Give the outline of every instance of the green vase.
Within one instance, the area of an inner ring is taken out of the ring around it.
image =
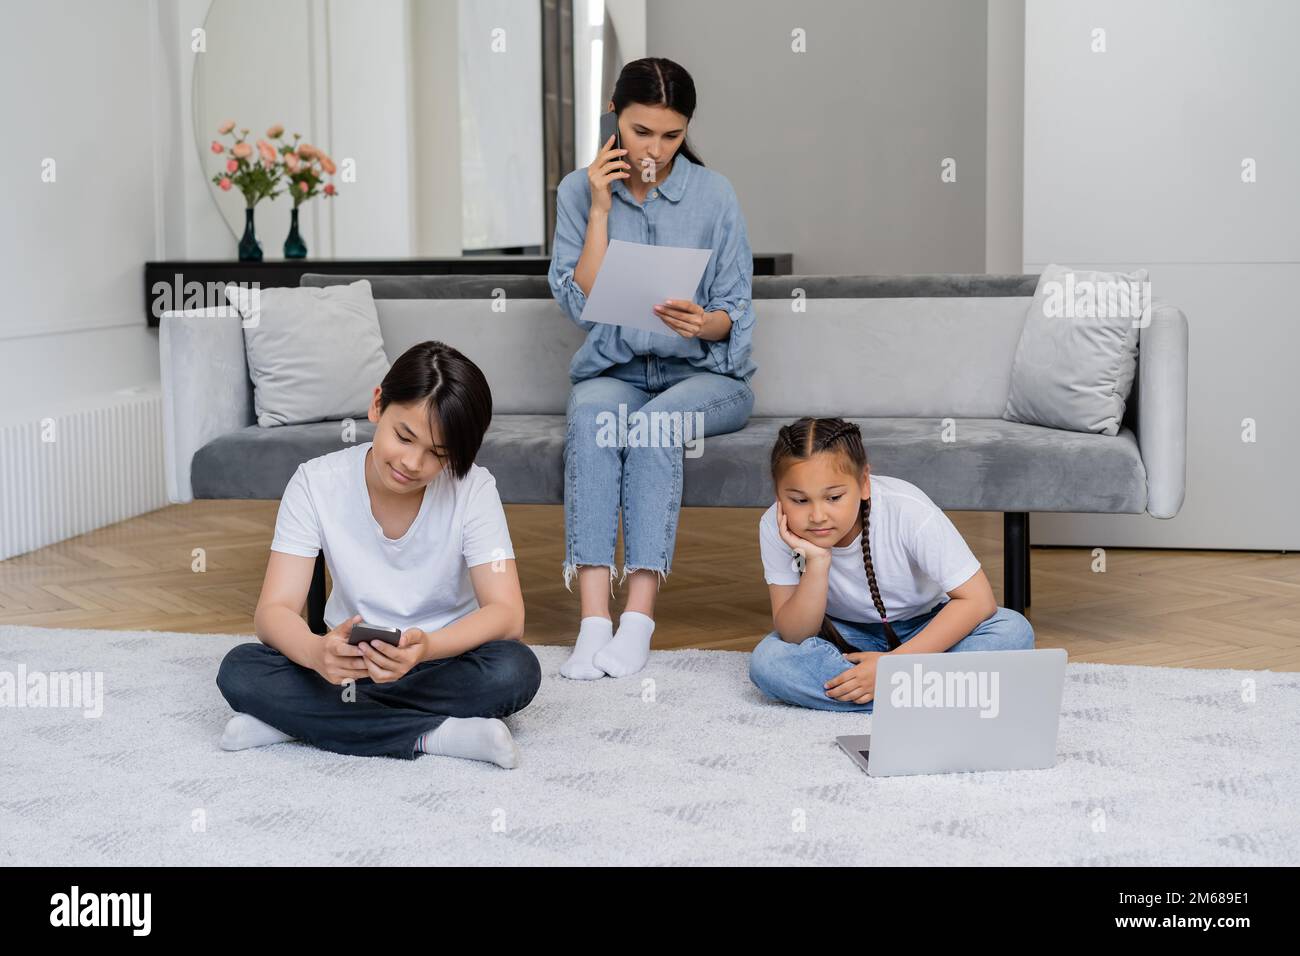
[[[246,207],[245,230],[238,247],[239,261],[261,261],[263,257],[262,247],[255,234],[254,219],[254,207]]]
[[[296,206],[292,209],[291,227],[283,247],[284,257],[288,259],[305,258],[307,254],[307,247],[299,232],[298,213],[298,207]]]

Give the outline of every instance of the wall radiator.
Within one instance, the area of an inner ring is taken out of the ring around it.
[[[166,506],[161,395],[158,386],[145,386],[86,399],[83,404],[26,422],[0,425],[0,561],[79,534]]]

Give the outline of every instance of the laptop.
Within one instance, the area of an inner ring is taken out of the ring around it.
[[[871,776],[1050,768],[1056,763],[1056,746],[1067,652],[1063,649],[1029,649],[1003,651],[883,655],[878,659],[871,734],[838,736],[835,741],[861,769]]]

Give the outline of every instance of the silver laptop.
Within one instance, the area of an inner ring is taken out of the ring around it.
[[[835,741],[868,775],[881,776],[970,771],[1040,769],[1055,765],[1057,736],[1067,653],[1061,648],[1004,651],[882,655],[878,660],[871,734],[839,736]]]

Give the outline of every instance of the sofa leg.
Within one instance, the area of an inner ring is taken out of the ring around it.
[[[324,613],[326,602],[326,567],[322,551],[317,556],[307,600],[307,621],[310,630],[314,633],[324,635],[328,630],[324,621]]]
[[[1031,521],[1029,513],[1025,513],[1023,541],[1024,565],[1023,581],[1024,591],[1024,603],[1026,608],[1031,605],[1031,586],[1032,572],[1030,530]]]
[[[1023,613],[1028,603],[1028,514],[1024,512],[1006,512],[1004,518],[1004,607]]]

